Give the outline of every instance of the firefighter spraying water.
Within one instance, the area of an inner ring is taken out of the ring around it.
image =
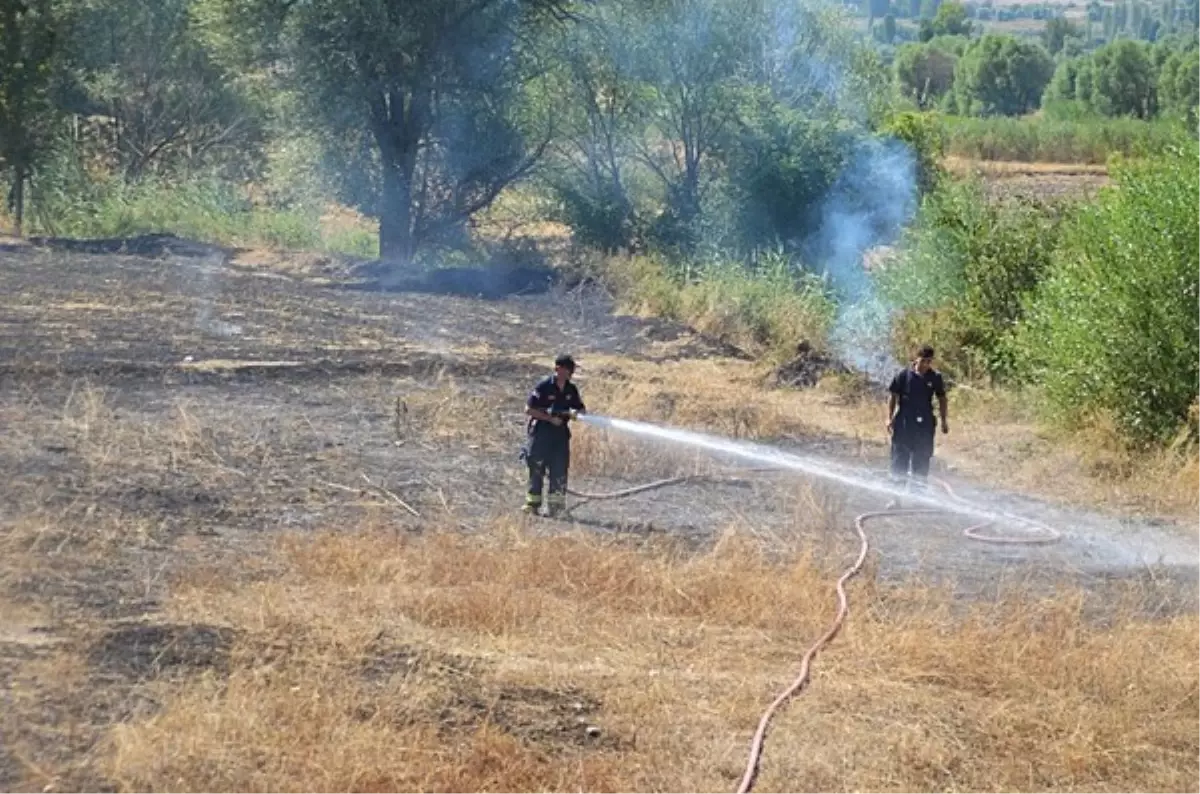
[[[564,354],[556,357],[554,373],[538,382],[527,398],[525,412],[527,416],[527,437],[521,456],[527,464],[529,477],[524,511],[531,514],[539,514],[543,506],[543,493],[548,479],[548,493],[544,499],[547,516],[555,516],[565,512],[570,462],[570,422],[586,409],[577,388],[571,381],[576,365],[572,357]]]
[[[924,485],[933,448],[932,397],[938,396],[943,433],[948,428],[944,386],[940,375],[931,366],[933,349],[922,347],[911,368],[897,374],[890,387],[889,428],[893,432],[892,476],[886,477],[858,466],[785,451],[774,447],[638,421],[587,413],[579,391],[571,379],[577,366],[572,356],[562,355],[555,360],[555,373],[538,382],[526,399],[527,437],[520,454],[528,468],[529,479],[524,508],[526,513],[559,516],[565,513],[569,484],[571,422],[580,421],[598,430],[618,432],[649,440],[703,450],[718,458],[735,459],[776,470],[791,471],[885,497],[892,508],[901,500],[926,512],[946,512],[984,522],[966,531],[973,540],[1022,544],[1054,542],[1059,534],[1043,524],[957,498],[947,483],[938,482],[938,489],[912,488],[912,484]],[[669,478],[608,495],[585,494],[588,499],[631,495],[704,478],[691,476]],[[1017,529],[1016,534],[999,536],[980,534],[977,528],[997,522]]]

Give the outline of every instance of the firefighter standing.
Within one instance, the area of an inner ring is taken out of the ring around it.
[[[937,396],[942,433],[948,433],[947,401],[943,376],[932,367],[934,349],[930,346],[923,346],[911,365],[897,374],[889,386],[888,416],[887,427],[891,435],[891,473],[894,480],[907,480],[910,476],[922,484],[926,480],[933,452],[937,422],[934,417],[932,403]]]
[[[528,417],[527,431],[528,437],[522,453],[529,470],[529,480],[524,509],[526,513],[537,514],[542,505],[544,479],[549,476],[549,492],[546,500],[547,514],[553,516],[565,510],[570,458],[570,430],[567,423],[578,413],[586,411],[578,390],[570,380],[577,366],[570,355],[559,355],[555,361],[555,372],[538,383],[528,397],[525,412]]]

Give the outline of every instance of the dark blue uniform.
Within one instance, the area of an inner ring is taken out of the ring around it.
[[[911,366],[895,375],[888,390],[898,398],[898,408],[893,421],[891,453],[891,472],[894,477],[905,478],[910,474],[923,479],[928,475],[930,463],[934,450],[935,431],[937,424],[933,408],[933,398],[946,396],[943,375],[932,369],[922,375]]]
[[[554,376],[549,376],[538,383],[527,398],[527,406],[563,418],[563,425],[556,426],[546,421],[530,418],[527,427],[528,438],[524,450],[524,456],[530,473],[526,502],[527,508],[535,510],[541,506],[544,481],[548,473],[549,481],[548,506],[552,513],[565,508],[570,458],[570,430],[568,426],[568,410],[586,411],[578,390],[570,381],[560,390]]]

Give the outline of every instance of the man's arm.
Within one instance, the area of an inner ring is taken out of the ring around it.
[[[546,421],[556,426],[561,426],[564,421],[560,418],[552,415],[547,412],[532,406],[526,406],[525,412],[527,416],[537,420]]]
[[[564,423],[561,418],[553,416],[542,408],[538,407],[546,397],[542,392],[543,385],[539,384],[530,394],[528,398],[525,410],[525,414],[531,418],[536,420],[545,421],[556,426],[560,426]]]
[[[893,378],[888,388],[888,403],[886,427],[888,432],[892,432],[899,404],[899,396],[905,392],[904,378],[907,377],[907,371],[902,371]]]
[[[948,403],[944,380],[941,373],[937,373],[935,384],[935,394],[938,400],[939,408],[939,414],[943,434],[948,432]]]

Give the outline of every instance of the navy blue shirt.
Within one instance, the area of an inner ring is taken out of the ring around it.
[[[538,382],[527,398],[527,407],[550,413],[564,413],[569,410],[586,411],[578,390],[573,383],[567,382],[563,388],[559,389],[555,376],[551,375]],[[539,426],[560,429],[546,421],[531,418],[528,424],[528,431],[533,434]],[[566,430],[565,424],[561,429]]]
[[[933,397],[938,396],[945,396],[945,387],[942,375],[932,368],[922,376],[911,366],[896,374],[889,387],[889,391],[898,396],[899,402],[897,418],[915,422],[928,422],[931,429],[937,425],[933,409]]]

